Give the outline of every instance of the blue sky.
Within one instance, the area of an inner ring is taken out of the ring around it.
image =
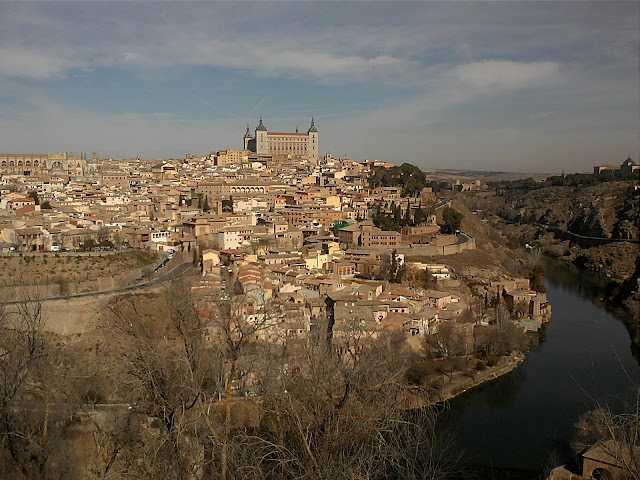
[[[96,151],[102,157],[166,158],[230,147],[240,148],[247,121],[253,130],[260,114],[269,130],[307,130],[312,115],[320,132],[320,151],[358,159],[377,158],[399,163],[408,161],[422,167],[543,172],[589,170],[595,163],[621,163],[629,154],[638,161],[640,121],[639,75],[640,9],[638,2],[539,2],[527,1],[479,2],[80,2],[0,2],[0,152]]]

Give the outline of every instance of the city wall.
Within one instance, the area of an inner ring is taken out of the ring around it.
[[[426,244],[415,244],[398,247],[396,252],[409,256],[423,256],[450,255],[460,253],[466,250],[471,250],[476,248],[475,239],[465,234],[458,234],[457,239],[454,235],[449,236],[456,238],[456,243],[442,245]]]
[[[191,255],[187,252],[179,252],[172,257],[168,264],[161,268],[158,272],[153,272],[157,263],[137,268],[112,275],[89,280],[63,281],[40,285],[24,285],[3,287],[0,296],[0,301],[19,301],[25,299],[41,299],[70,296],[87,293],[114,290],[132,285],[136,279],[143,277],[142,283],[147,283],[168,274],[180,265],[191,262]],[[67,252],[66,255],[83,256],[95,256],[107,254],[114,252]]]

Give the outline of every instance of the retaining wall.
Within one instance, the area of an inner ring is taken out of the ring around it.
[[[92,280],[76,281],[63,281],[41,285],[27,285],[3,287],[0,295],[1,299],[6,301],[26,299],[60,297],[116,289],[132,285],[137,278],[143,277],[149,282],[159,277],[166,275],[182,264],[191,262],[190,252],[177,252],[166,265],[158,272],[153,271],[157,263],[137,268],[109,276],[101,277]],[[71,253],[75,255],[86,255],[86,253]],[[91,254],[97,257],[96,251]],[[108,252],[99,252],[103,254]]]

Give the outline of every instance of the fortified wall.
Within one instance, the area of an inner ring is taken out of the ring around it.
[[[155,264],[129,270],[116,274],[83,281],[62,281],[39,285],[4,286],[0,295],[0,301],[19,301],[23,299],[46,299],[113,290],[133,285],[140,276],[144,279],[139,283],[148,283],[169,273],[179,266],[191,262],[191,256],[189,252],[178,252],[171,259],[160,271],[154,272]],[[74,252],[66,255],[85,256],[91,256],[89,252]]]
[[[442,235],[436,244],[418,244],[404,245],[397,248],[397,252],[409,256],[417,256],[424,255],[428,256],[437,255],[450,255],[460,253],[466,250],[472,250],[476,248],[475,239],[465,234],[461,233],[457,235]]]

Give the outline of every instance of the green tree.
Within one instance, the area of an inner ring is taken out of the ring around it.
[[[36,205],[39,205],[39,200],[38,195],[36,191],[29,191],[28,196],[34,199]]]
[[[447,233],[451,234],[458,230],[459,230],[464,215],[451,207],[445,207],[443,211],[443,222],[441,226],[441,230],[443,233]]]
[[[408,200],[407,202],[407,206],[404,218],[402,222],[403,226],[411,226],[412,224],[411,210]]]
[[[392,206],[392,210],[394,215],[394,222],[398,224],[399,225],[402,221],[402,215],[401,208],[399,205],[395,205],[395,201]]]
[[[419,225],[423,223],[426,219],[426,217],[425,213],[421,207],[418,207],[415,212],[414,215],[414,223],[415,225]]]
[[[202,204],[202,208],[204,212],[208,212],[210,209],[210,207],[208,201],[208,196],[205,196],[203,206]]]
[[[52,208],[49,201],[44,201],[41,205],[40,203],[41,209],[45,209],[48,210]]]

